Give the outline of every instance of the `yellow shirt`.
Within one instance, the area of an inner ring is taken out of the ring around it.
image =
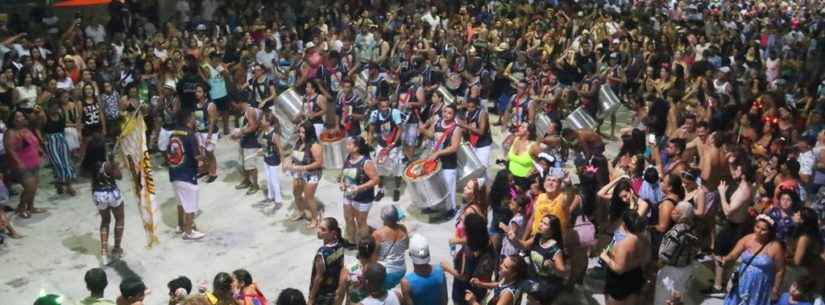
[[[542,218],[546,215],[553,215],[559,218],[561,227],[562,233],[566,232],[568,224],[569,218],[568,212],[564,205],[565,205],[567,201],[565,193],[560,193],[556,196],[552,200],[548,198],[547,194],[543,193],[538,196],[534,204],[533,213],[533,219],[531,231],[534,235],[538,233]]]

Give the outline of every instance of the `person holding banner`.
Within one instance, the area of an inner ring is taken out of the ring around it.
[[[455,119],[456,109],[455,105],[446,105],[442,112],[442,118],[438,121],[426,132],[426,136],[433,138],[435,142],[432,153],[426,158],[429,160],[434,160],[438,159],[442,165],[441,174],[446,182],[448,191],[446,211],[446,218],[452,218],[457,212],[456,195],[457,165],[458,167],[457,153],[460,143],[463,130],[457,123]]]

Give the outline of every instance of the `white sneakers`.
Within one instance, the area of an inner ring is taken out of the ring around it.
[[[190,233],[184,233],[183,235],[183,239],[186,240],[197,240],[201,239],[206,236],[206,234],[195,230],[191,230],[193,231]]]

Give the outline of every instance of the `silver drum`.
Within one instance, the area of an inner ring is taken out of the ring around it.
[[[331,142],[327,142],[322,140],[318,142],[320,142],[323,148],[324,160],[324,169],[339,169],[343,168],[344,162],[346,159],[347,154],[346,147],[346,136]]]
[[[407,182],[408,188],[412,196],[412,203],[418,208],[432,208],[442,203],[448,197],[448,191],[446,182],[441,174],[441,162],[437,160],[438,164],[437,169],[428,175],[415,178],[408,177],[407,174],[403,175],[405,181]],[[421,167],[425,160],[419,160],[411,163],[408,167]]]
[[[546,134],[552,122],[549,116],[548,116],[544,113],[539,113],[536,115],[535,122],[535,127],[536,133],[539,139],[542,139]]]
[[[303,96],[298,93],[294,88],[289,88],[289,89],[280,94],[276,99],[275,108],[282,118],[290,123],[295,122],[302,113],[303,109]],[[283,125],[288,122],[282,122]]]
[[[566,121],[569,127],[573,129],[587,129],[596,130],[598,125],[594,118],[591,117],[582,107],[578,107],[578,108],[567,116]]]
[[[455,104],[456,99],[445,86],[441,85],[435,90],[443,97],[443,101],[445,105]]]
[[[605,84],[600,86],[598,99],[601,110],[600,116],[604,117],[608,115],[617,109],[621,104],[621,102],[614,92],[611,87]]]
[[[472,179],[482,177],[486,169],[486,167],[477,156],[469,143],[465,142],[459,146],[457,157],[458,163],[458,183],[463,184]]]

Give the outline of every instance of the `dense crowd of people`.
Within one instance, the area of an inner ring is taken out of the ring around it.
[[[295,289],[284,289],[275,304],[522,304],[554,304],[565,291],[582,288],[585,276],[602,279],[606,304],[699,304],[695,296],[724,297],[724,304],[813,304],[825,291],[825,216],[825,65],[825,4],[820,0],[650,1],[308,1],[280,2],[197,0],[177,0],[175,17],[160,23],[149,2],[116,0],[109,5],[109,21],[79,16],[60,29],[53,14],[45,13],[43,33],[16,32],[5,24],[1,31],[0,111],[7,119],[2,127],[3,189],[19,190],[17,208],[0,210],[0,228],[11,238],[22,238],[12,222],[45,212],[36,206],[41,168],[49,167],[56,193],[74,197],[77,181],[91,181],[93,201],[101,215],[101,256],[121,257],[125,197],[118,188],[122,168],[136,176],[134,165],[115,157],[128,131],[145,122],[146,145],[153,165],[166,167],[178,202],[178,231],[184,239],[197,240],[209,234],[193,222],[199,208],[198,186],[220,177],[217,161],[217,144],[230,141],[237,146],[243,180],[236,188],[252,196],[264,189],[263,199],[277,209],[284,205],[280,175],[291,177],[295,212],[289,219],[316,230],[322,245],[314,257],[306,297]],[[386,198],[398,203],[409,174],[436,175],[446,191],[442,203],[413,203],[408,209],[456,222],[447,263],[431,263],[429,241],[404,226],[405,211],[397,203],[381,205],[379,229],[365,223],[373,205]],[[194,290],[185,276],[169,282],[171,304],[267,305],[268,301],[247,270],[216,274],[212,289]],[[326,140],[345,137],[345,156],[338,182],[344,215],[325,215],[315,201],[316,190],[330,172]],[[121,282],[119,304],[140,304],[146,287],[138,278]],[[106,275],[96,268],[85,275],[92,298],[82,304],[101,304]],[[703,263],[713,269],[714,279],[705,287],[695,287],[695,269]],[[486,170],[469,178],[462,175],[468,153]],[[633,114],[617,131],[616,99]],[[608,141],[619,142],[618,153],[605,151]],[[113,216],[115,247],[107,246]],[[343,258],[354,253],[356,260],[348,266]],[[588,258],[598,258],[598,265],[588,268]],[[582,116],[597,124],[579,124]],[[266,182],[259,182],[260,162]]]

